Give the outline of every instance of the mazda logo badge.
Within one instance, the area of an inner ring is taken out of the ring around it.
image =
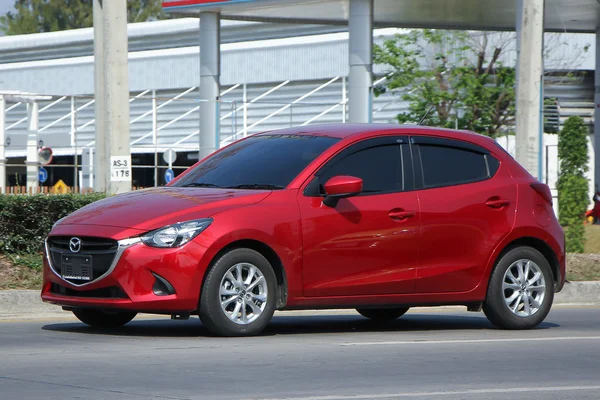
[[[78,253],[81,249],[82,242],[81,239],[77,238],[78,237],[74,237],[70,239],[69,246],[70,251],[74,253]]]

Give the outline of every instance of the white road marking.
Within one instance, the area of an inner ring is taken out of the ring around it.
[[[256,399],[257,400],[347,400],[370,399],[410,398],[419,397],[425,397],[457,395],[474,395],[503,393],[519,393],[554,392],[585,391],[591,391],[600,390],[600,386],[560,386],[558,387],[502,388],[490,388],[453,391],[423,392],[395,393],[391,394],[375,394],[353,395],[331,395],[304,397],[270,398]]]
[[[538,341],[542,342],[547,341],[572,341],[595,340],[600,340],[600,336],[589,336],[585,337],[549,337],[527,338],[510,338],[488,339],[481,339],[437,340],[424,340],[402,341],[391,341],[369,342],[359,342],[341,343],[340,346],[367,346],[390,345],[409,345],[432,344],[465,344],[488,343],[528,342]]]

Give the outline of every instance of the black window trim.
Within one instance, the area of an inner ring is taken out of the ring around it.
[[[495,169],[494,174],[491,174],[490,163],[488,157],[493,157],[492,153],[488,150],[478,145],[456,139],[443,138],[427,136],[411,136],[410,141],[412,149],[413,165],[413,170],[415,174],[415,188],[419,190],[423,190],[440,188],[457,186],[487,181],[493,177],[499,168]],[[487,174],[485,178],[475,179],[456,182],[449,184],[435,185],[425,186],[421,152],[420,151],[420,145],[428,145],[465,150],[478,153],[484,156]]]
[[[400,160],[402,168],[402,182],[396,182],[402,185],[404,189],[373,192],[367,192],[357,195],[357,197],[373,196],[397,193],[402,193],[415,190],[415,177],[413,169],[414,160],[408,135],[395,135],[393,136],[381,136],[372,138],[368,138],[352,144],[332,156],[323,164],[318,168],[313,177],[303,191],[303,195],[307,197],[324,197],[319,190],[319,177],[322,172],[326,171],[328,167],[339,160],[357,152],[367,149],[376,147],[393,145],[397,146],[400,156]],[[410,155],[410,158],[405,157],[404,151],[406,149],[406,155]],[[406,145],[408,148],[402,148]],[[406,176],[410,174],[413,176]]]

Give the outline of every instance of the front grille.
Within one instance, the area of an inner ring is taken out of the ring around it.
[[[101,238],[89,237],[78,237],[82,240],[82,245],[80,253],[87,254],[92,254],[96,251],[109,251],[113,250],[116,251],[118,246],[118,242],[114,240]],[[52,247],[58,250],[63,250],[70,251],[69,244],[72,237],[68,236],[55,236],[48,239],[48,244]]]
[[[78,291],[71,289],[65,287],[54,283],[52,283],[50,291],[55,294],[72,297],[95,298],[118,299],[127,299],[128,297],[121,288],[115,286],[99,289]]]
[[[111,239],[88,237],[78,237],[81,241],[81,247],[79,252],[72,252],[68,246],[72,237],[60,236],[57,236],[48,238],[48,247],[51,265],[55,272],[60,276],[73,276],[72,271],[63,271],[62,263],[63,255],[72,256],[91,256],[92,260],[91,280],[65,278],[65,280],[77,285],[92,282],[104,275],[110,268],[115,258],[118,247],[118,242]]]

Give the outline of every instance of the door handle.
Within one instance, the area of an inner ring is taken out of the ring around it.
[[[491,208],[501,208],[509,205],[511,201],[504,199],[503,199],[496,197],[492,197],[494,198],[491,198],[486,201],[486,205]]]
[[[388,215],[391,219],[399,221],[403,221],[414,217],[416,212],[412,211],[406,211],[402,210],[402,211],[397,210],[399,211],[391,210]]]

